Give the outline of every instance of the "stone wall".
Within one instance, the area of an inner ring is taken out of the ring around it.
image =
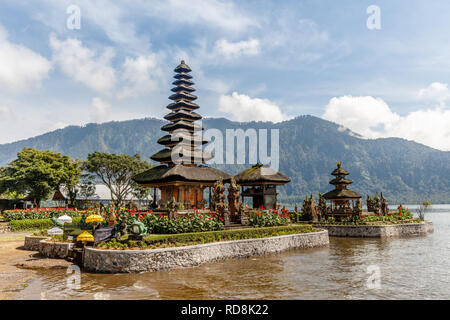
[[[24,245],[24,249],[26,250],[35,251],[39,251],[40,245],[40,241],[46,239],[48,239],[48,237],[44,236],[26,236],[25,238]]]
[[[39,252],[43,255],[49,258],[64,258],[68,257],[69,253],[69,250],[73,248],[73,243],[69,243],[55,242],[45,240],[41,240],[40,243]]]
[[[172,248],[141,250],[102,250],[91,248],[85,248],[84,254],[83,265],[85,270],[93,272],[116,273],[126,273],[167,270],[180,268],[197,266],[204,263],[218,261],[231,258],[247,257],[279,252],[291,249],[320,247],[329,245],[328,233],[325,229],[321,231],[312,233],[296,234],[265,238],[217,242],[199,245]]]
[[[362,225],[332,225],[314,224],[314,226],[328,230],[329,236],[342,237],[393,237],[406,236],[425,235],[434,231],[433,222],[427,221],[420,223],[411,223],[391,225],[376,225],[372,226]]]

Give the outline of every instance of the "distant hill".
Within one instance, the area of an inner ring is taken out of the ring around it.
[[[393,138],[366,140],[336,124],[313,116],[303,116],[280,123],[254,122],[240,123],[221,118],[203,119],[204,128],[216,128],[221,130],[239,128],[245,129],[250,128],[280,128],[280,171],[291,178],[292,182],[280,189],[281,198],[284,202],[299,203],[307,193],[326,192],[333,187],[328,183],[336,161],[343,161],[343,167],[350,172],[349,178],[354,181],[350,188],[364,195],[368,192],[372,194],[381,190],[391,203],[413,203],[429,200],[435,203],[450,203],[450,152],[443,152],[405,139]],[[155,141],[163,135],[159,128],[166,122],[151,118],[80,126],[71,126],[28,139],[12,143],[0,145],[0,165],[4,166],[16,157],[17,153],[24,147],[52,150],[76,158],[85,159],[88,154],[95,151],[132,154],[138,153],[146,158],[162,148]],[[218,167],[234,175],[250,165],[218,165]]]

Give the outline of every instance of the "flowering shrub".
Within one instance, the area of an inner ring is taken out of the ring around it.
[[[5,221],[17,220],[34,219],[48,219],[54,217],[58,217],[63,215],[67,215],[72,217],[77,216],[85,212],[83,211],[77,211],[77,209],[55,208],[35,208],[31,209],[24,209],[4,210],[3,217]]]
[[[250,212],[249,217],[249,223],[251,226],[258,227],[276,226],[285,225],[291,222],[290,216],[288,212],[284,209],[280,212],[277,210],[267,210],[257,209],[259,210],[254,210]]]
[[[397,211],[391,212],[387,215],[378,214],[370,215],[366,213],[362,213],[358,215],[350,213],[343,217],[339,221],[335,218],[333,214],[323,222],[331,224],[348,223],[363,224],[367,223],[378,222],[388,222],[394,223],[411,220],[413,219],[413,214],[406,208],[400,207]]]
[[[174,219],[170,219],[166,216],[160,215],[155,215],[151,214],[147,216],[142,220],[148,229],[148,233],[168,234],[198,232],[209,231],[222,230],[224,226],[222,218],[216,218],[212,213],[199,213],[197,209],[193,212],[185,215],[181,215]]]

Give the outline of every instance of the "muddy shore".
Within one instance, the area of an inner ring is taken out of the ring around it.
[[[51,259],[40,256],[38,252],[24,250],[23,247],[25,236],[30,233],[18,232],[6,232],[0,234],[0,300],[6,300],[15,299],[16,293],[20,291],[28,286],[28,282],[34,278],[37,270],[42,269],[46,269],[50,270],[63,268],[65,269],[73,263],[60,259]]]

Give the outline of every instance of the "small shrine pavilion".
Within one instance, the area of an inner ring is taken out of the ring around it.
[[[174,93],[168,98],[174,101],[166,107],[171,111],[164,118],[170,122],[160,129],[168,133],[156,141],[165,148],[150,157],[161,164],[135,176],[133,180],[144,187],[160,188],[161,194],[160,205],[164,205],[173,200],[184,205],[185,209],[196,208],[204,208],[206,202],[203,198],[204,188],[209,188],[211,203],[211,188],[217,180],[229,181],[230,175],[217,169],[205,166],[205,161],[213,157],[202,150],[202,146],[208,142],[198,134],[203,128],[195,122],[203,117],[195,112],[200,107],[193,101],[198,98],[191,93],[194,91],[190,67],[183,60],[174,70],[176,80],[172,83],[175,87],[170,90]]]
[[[276,209],[277,201],[277,196],[276,185],[283,185],[291,181],[288,177],[270,168],[265,167],[261,164],[257,164],[243,171],[235,176],[236,183],[240,185],[242,190],[241,191],[242,202],[244,202],[244,198],[252,198],[253,204],[253,208],[258,208],[262,206],[266,209]]]
[[[358,210],[362,210],[362,196],[358,193],[351,190],[347,189],[347,186],[353,182],[345,177],[350,173],[342,168],[341,162],[337,162],[337,167],[331,174],[336,177],[329,182],[329,183],[335,186],[334,190],[330,191],[323,195],[323,198],[331,202],[331,213],[339,215],[340,214],[346,214]]]

